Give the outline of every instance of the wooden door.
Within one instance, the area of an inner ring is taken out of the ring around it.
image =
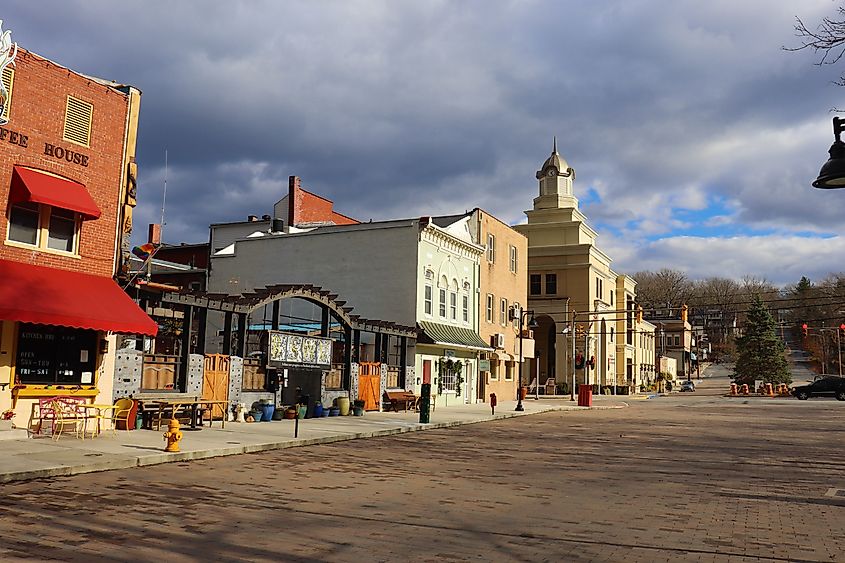
[[[209,354],[205,356],[203,377],[202,398],[206,400],[217,400],[228,401],[229,375],[231,361],[229,355],[215,354]],[[216,405],[211,409],[206,411],[206,418],[219,419],[226,416],[226,409],[221,405]]]
[[[359,365],[358,388],[358,399],[365,402],[364,410],[379,410],[379,401],[381,392],[380,387],[380,363],[374,362],[363,362]]]

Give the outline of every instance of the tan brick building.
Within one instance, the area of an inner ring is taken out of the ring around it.
[[[477,237],[475,241],[486,249],[480,263],[479,286],[480,290],[479,333],[484,341],[489,343],[495,350],[488,355],[490,370],[482,370],[482,383],[479,389],[479,400],[488,401],[491,393],[495,393],[500,400],[514,400],[519,382],[521,365],[523,370],[523,385],[528,385],[530,373],[528,363],[534,356],[534,341],[527,332],[523,337],[521,364],[520,357],[519,320],[511,318],[512,311],[526,308],[527,293],[528,242],[525,236],[492,215],[480,209],[473,211],[473,222]]]

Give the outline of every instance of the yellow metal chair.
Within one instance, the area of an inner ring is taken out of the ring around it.
[[[84,440],[86,417],[85,413],[78,408],[78,401],[67,400],[64,398],[57,398],[52,404],[53,411],[54,415],[52,433],[54,440],[58,440],[66,427],[72,428],[77,438],[81,437]]]
[[[113,411],[112,420],[112,428],[116,433],[116,428],[117,422],[123,422],[126,430],[131,430],[129,423],[131,412],[134,405],[134,400],[127,398],[121,398],[114,403],[117,408]]]

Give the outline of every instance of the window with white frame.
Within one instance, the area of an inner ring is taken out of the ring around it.
[[[446,289],[442,288],[439,291],[439,313],[441,318],[446,318],[446,304],[447,294]]]
[[[12,205],[9,211],[8,240],[40,248],[76,254],[78,250],[78,240],[81,221],[79,214],[72,211],[46,205],[27,202]]]
[[[508,302],[506,298],[502,298],[500,302],[500,322],[503,326],[507,324],[508,318],[508,307],[507,309]]]
[[[546,273],[545,276],[545,287],[547,295],[557,295],[557,279],[556,274],[552,273]]]
[[[491,323],[493,322],[494,300],[494,294],[487,294],[486,301],[486,318],[487,322]]]
[[[517,248],[511,244],[509,247],[509,260],[510,272],[515,273],[517,272],[518,262]]]
[[[424,295],[425,310],[425,314],[429,315],[433,315],[433,288],[430,284],[426,284],[424,290],[425,294]]]
[[[463,318],[463,323],[469,323],[469,296],[465,294],[462,296]]]
[[[541,295],[541,274],[531,274],[529,277],[529,291],[530,295]]]
[[[457,320],[457,293],[453,291],[449,295],[450,301],[450,318],[453,320]]]
[[[446,362],[441,362],[441,370],[439,375],[443,390],[454,391],[456,390],[458,374],[457,370],[454,367],[449,369],[446,365]],[[460,361],[455,359],[454,363],[458,363]]]
[[[490,263],[495,262],[495,236],[488,233],[487,240],[487,259]]]

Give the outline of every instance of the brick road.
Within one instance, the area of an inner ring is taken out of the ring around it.
[[[250,560],[255,561],[592,561],[845,561],[845,460],[841,430],[845,404],[834,401],[729,400],[703,394],[679,394],[670,398],[636,402],[621,410],[547,414],[443,430],[218,459],[4,485],[0,494],[0,560],[26,558],[90,561],[100,558],[140,561]]]

